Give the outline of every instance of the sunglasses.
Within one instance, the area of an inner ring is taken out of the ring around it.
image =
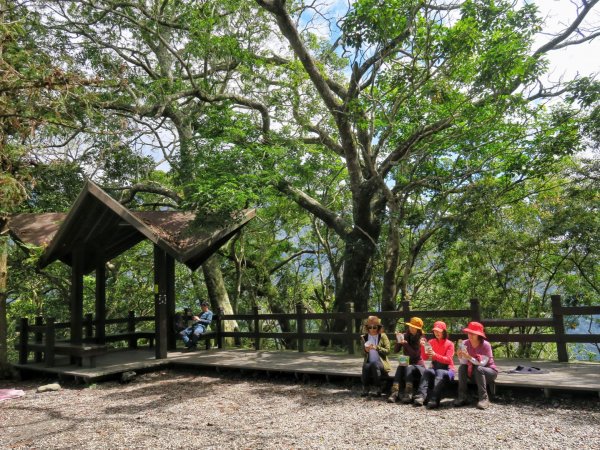
[[[375,326],[368,326],[365,328],[370,329],[379,329],[379,326],[377,325],[373,325]]]

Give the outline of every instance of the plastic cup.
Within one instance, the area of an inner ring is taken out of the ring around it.
[[[409,362],[409,357],[405,355],[399,355],[398,357],[398,361],[400,366],[407,366]]]

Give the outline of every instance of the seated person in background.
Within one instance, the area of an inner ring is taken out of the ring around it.
[[[425,346],[425,360],[430,359],[432,360],[431,368],[425,370],[421,379],[418,393],[414,400],[415,405],[421,406],[425,403],[428,409],[436,408],[439,406],[442,394],[444,389],[454,377],[455,372],[455,368],[453,360],[454,356],[454,344],[448,339],[447,328],[446,324],[442,321],[436,321],[432,329],[435,337],[428,342]]]
[[[202,312],[200,316],[192,316],[193,324],[179,333],[187,349],[195,349],[200,336],[205,332],[212,320],[213,314],[209,309],[209,304],[204,300],[201,305]]]
[[[396,332],[396,342],[394,348],[395,353],[402,350],[403,355],[408,356],[408,361],[398,366],[394,378],[388,402],[393,403],[398,399],[407,404],[412,402],[413,398],[413,386],[417,385],[425,368],[421,350],[422,346],[421,341],[423,334],[423,321],[418,317],[412,317],[409,322],[404,323],[408,328],[408,333]],[[400,393],[402,389],[403,394]]]
[[[376,390],[374,396],[381,396],[382,391],[381,386],[381,376],[384,372],[388,373],[391,369],[387,356],[390,350],[390,343],[387,335],[383,333],[383,327],[381,323],[381,319],[375,316],[369,316],[364,327],[366,334],[360,336],[363,343],[364,355],[361,382],[362,380],[363,389],[361,396],[368,396],[370,391],[370,386],[374,386]]]
[[[461,363],[459,367],[459,378],[458,397],[454,402],[454,406],[462,406],[467,404],[467,381],[469,380],[477,384],[479,402],[477,404],[477,409],[487,409],[490,405],[487,390],[487,384],[496,380],[498,371],[494,361],[491,345],[486,339],[483,324],[476,322],[470,322],[463,332],[467,333],[468,339],[464,344],[465,348],[457,350],[457,355]]]

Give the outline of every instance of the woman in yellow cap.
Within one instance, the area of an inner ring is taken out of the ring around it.
[[[410,321],[405,323],[408,329],[408,333],[396,333],[396,341],[394,351],[398,352],[402,349],[403,354],[408,357],[408,361],[406,365],[399,365],[396,371],[393,382],[391,394],[388,398],[388,402],[393,403],[398,399],[407,404],[412,402],[414,386],[418,386],[420,380],[425,368],[423,357],[422,343],[421,342],[423,334],[423,320],[417,317],[412,317]],[[403,393],[400,397],[400,391],[403,387]]]
[[[382,391],[381,384],[381,376],[385,370],[387,374],[391,369],[387,356],[390,350],[390,343],[387,335],[383,333],[383,327],[381,323],[381,319],[375,316],[369,316],[365,323],[364,330],[365,334],[361,335],[361,339],[364,344],[364,358],[361,378],[363,389],[361,396],[368,396],[370,392],[370,386],[374,386],[376,390],[373,396],[381,396]]]

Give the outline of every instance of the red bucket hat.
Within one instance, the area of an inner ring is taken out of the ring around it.
[[[437,330],[438,331],[442,332],[447,330],[447,328],[446,324],[442,321],[436,321],[433,326],[432,330],[435,331]]]
[[[486,339],[488,339],[487,338],[484,332],[484,327],[481,323],[477,322],[470,322],[467,327],[462,330],[463,332],[478,335]]]

